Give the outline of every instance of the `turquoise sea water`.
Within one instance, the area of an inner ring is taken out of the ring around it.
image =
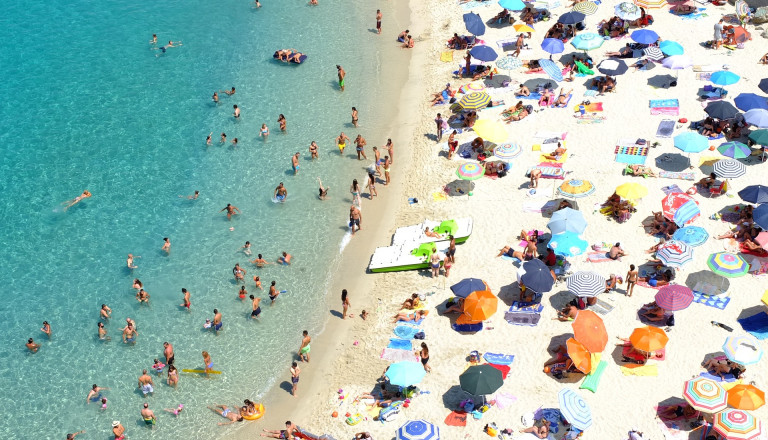
[[[362,83],[376,83],[381,67],[375,48],[383,42],[369,30],[376,7],[351,1],[323,1],[315,8],[302,1],[264,0],[259,11],[246,0],[138,2],[96,2],[85,0],[38,2],[11,0],[0,6],[5,22],[0,30],[3,79],[0,83],[0,145],[0,276],[3,282],[0,382],[6,398],[0,400],[0,438],[62,438],[69,432],[86,429],[86,438],[108,439],[112,420],[121,420],[132,439],[222,437],[228,430],[215,425],[224,420],[204,408],[211,403],[237,404],[247,397],[258,400],[270,386],[286,381],[291,354],[299,346],[302,330],[318,333],[326,320],[325,287],[335,266],[349,202],[349,182],[367,163],[353,161],[353,147],[341,159],[332,141],[342,129],[352,138],[359,132],[349,125],[351,105],[359,107],[362,125],[371,127],[377,111],[370,103],[383,98]],[[153,432],[140,425],[139,412],[144,399],[136,389],[136,378],[162,354],[163,340],[175,344],[177,368],[201,368],[201,350],[209,351],[221,376],[211,379],[183,374],[176,390],[157,377],[155,395],[148,399],[160,422]],[[265,298],[261,321],[249,322],[250,303],[239,301],[231,270],[237,261],[248,271],[246,280],[260,274],[266,289],[272,279],[287,292],[270,308],[266,294],[247,282],[248,291]],[[271,262],[285,249],[296,257],[293,266],[255,269],[238,250],[247,239]],[[300,67],[272,61],[274,50],[288,47],[306,51],[310,59]],[[99,307],[104,302],[115,311],[107,326],[112,342],[102,343],[96,339]],[[129,347],[120,342],[120,331],[127,316],[138,322],[138,344]],[[108,409],[84,401],[92,383],[107,387]],[[218,337],[201,329],[216,307],[223,313],[224,330]],[[152,298],[150,307],[135,303],[132,278],[139,277]],[[148,42],[155,32],[159,43],[182,40],[183,45],[157,57]],[[269,198],[280,180],[289,188],[289,202],[275,205]],[[341,64],[348,70],[347,91],[340,94],[335,83],[335,64]],[[94,196],[64,212],[60,204],[86,189]],[[329,201],[317,201],[316,175],[331,189]],[[212,104],[211,93],[235,85],[238,93]],[[229,202],[244,213],[230,222],[219,212]],[[312,139],[320,144],[320,160],[310,164],[307,148]],[[181,310],[181,287],[191,290],[192,311]],[[290,156],[300,151],[302,167],[297,177],[290,170]],[[221,131],[240,140],[239,147],[217,144]],[[23,344],[31,336],[43,346],[37,354],[28,354]],[[187,408],[179,419],[161,411],[181,403]],[[133,273],[124,266],[128,252],[141,256]],[[44,319],[51,323],[54,337],[49,342],[39,330]],[[256,136],[263,122],[273,131],[266,143]],[[281,112],[288,118],[288,133],[280,133],[276,120]],[[170,237],[173,249],[168,257],[160,251],[163,237]],[[200,198],[192,202],[176,196],[200,190]],[[232,103],[242,108],[241,121],[232,119]],[[208,132],[213,132],[213,146],[203,144]],[[384,139],[369,139],[369,146],[382,145]]]

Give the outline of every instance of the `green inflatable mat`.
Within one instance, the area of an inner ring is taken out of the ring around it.
[[[601,379],[602,374],[607,366],[607,361],[600,361],[595,371],[587,376],[582,383],[579,388],[582,389],[586,389],[594,393],[595,393]]]
[[[586,65],[579,61],[574,61],[574,62],[577,67],[579,73],[587,74],[590,75],[594,75],[594,71],[588,68]]]

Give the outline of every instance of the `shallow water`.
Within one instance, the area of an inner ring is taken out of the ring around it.
[[[332,141],[342,129],[352,138],[358,132],[349,125],[350,106],[358,106],[364,125],[377,115],[371,104],[382,97],[361,85],[376,82],[381,68],[378,56],[360,58],[360,51],[375,51],[367,24],[372,13],[356,2],[324,2],[314,9],[302,2],[265,0],[257,11],[246,1],[169,1],[158,4],[73,0],[62,3],[34,3],[12,0],[3,4],[1,95],[0,206],[0,275],[5,284],[0,308],[5,328],[0,334],[0,379],[7,399],[0,400],[0,410],[13,416],[0,420],[0,438],[63,438],[64,434],[86,428],[89,438],[107,438],[112,420],[122,420],[131,438],[197,438],[223,435],[228,429],[215,426],[222,419],[204,408],[211,403],[236,404],[246,397],[258,400],[271,385],[283,383],[292,352],[298,348],[303,328],[317,334],[327,317],[323,302],[345,229],[349,181],[369,163],[353,161],[353,147],[341,159]],[[163,341],[174,343],[178,368],[201,368],[201,350],[209,351],[221,375],[210,379],[184,373],[176,390],[156,377],[156,394],[148,400],[160,419],[153,432],[140,425],[139,411],[144,400],[136,388],[136,378],[162,354]],[[250,301],[240,302],[231,269],[237,261],[247,270],[248,291],[266,299],[259,322],[249,321]],[[285,249],[295,256],[294,265],[255,269],[239,251],[246,239],[271,262]],[[288,46],[310,54],[301,67],[272,61],[273,51]],[[115,312],[107,328],[113,341],[102,343],[96,339],[99,306],[106,302]],[[259,274],[266,288],[273,279],[284,292],[273,307],[250,279]],[[121,324],[130,316],[137,321],[139,336],[135,347],[120,343]],[[92,383],[107,387],[108,409],[84,401]],[[201,329],[216,307],[223,313],[225,327],[219,336]],[[138,306],[130,283],[138,276],[151,296],[150,306]],[[183,45],[160,55],[147,42],[157,32],[159,42],[182,40]],[[337,91],[334,66],[339,62],[349,71],[346,93]],[[286,204],[271,203],[272,191],[283,180],[290,193]],[[94,195],[65,212],[60,204],[86,189]],[[331,188],[329,201],[317,201],[317,175]],[[211,93],[235,85],[238,93],[212,104]],[[231,223],[220,210],[229,202],[243,210]],[[301,153],[301,173],[293,177],[289,159],[296,150]],[[38,354],[27,354],[23,344],[30,336],[43,345]],[[310,139],[320,144],[320,160],[310,163],[308,149]],[[180,308],[182,286],[192,293],[190,313]],[[181,403],[187,408],[178,420],[161,410]],[[239,147],[217,143],[221,131],[239,139]],[[133,273],[124,266],[128,252],[141,256]],[[49,342],[39,329],[43,320],[51,322],[54,337]],[[280,133],[275,119],[282,112],[288,119],[288,133]],[[266,142],[256,136],[263,122],[273,131]],[[170,256],[160,250],[163,236],[172,239]],[[232,118],[232,103],[241,106],[242,120]],[[178,197],[196,190],[202,193],[196,201]],[[209,132],[213,132],[213,146],[203,143]]]

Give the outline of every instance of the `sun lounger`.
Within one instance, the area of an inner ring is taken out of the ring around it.
[[[761,340],[768,339],[768,313],[762,312],[757,314],[738,320],[744,330]]]
[[[586,376],[579,388],[582,389],[586,389],[594,393],[595,393],[600,382],[603,373],[607,366],[607,361],[600,361],[595,371],[587,375]]]
[[[472,333],[480,331],[483,329],[483,322],[473,324],[453,324],[452,327],[455,331],[462,333]]]
[[[694,172],[677,172],[660,170],[659,173],[659,177],[673,179],[693,181],[694,179]]]

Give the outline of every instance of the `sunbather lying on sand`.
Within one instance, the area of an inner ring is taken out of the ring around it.
[[[724,379],[726,374],[731,374],[738,379],[743,374],[746,369],[742,365],[732,362],[726,358],[727,359],[721,359],[713,358],[702,363],[702,366],[711,374],[716,375]]]
[[[393,322],[402,321],[418,321],[424,318],[428,315],[429,311],[425,310],[418,310],[415,312],[400,312],[393,317]]]
[[[649,167],[641,165],[628,165],[628,169],[631,175],[639,176],[643,176],[658,177],[654,171]]]
[[[513,250],[510,246],[506,246],[500,250],[498,255],[495,257],[500,257],[505,254],[510,257],[518,259],[522,261],[526,261],[537,257],[538,253],[536,247],[536,241],[528,241],[523,251],[517,251]]]
[[[657,322],[662,321],[666,319],[665,315],[666,311],[662,308],[657,306],[641,312],[640,315],[653,322]]]
[[[571,96],[573,89],[569,89],[569,90],[564,92],[564,88],[561,88],[560,92],[558,96],[555,100],[553,104],[554,107],[564,107],[567,105],[568,99]]]

